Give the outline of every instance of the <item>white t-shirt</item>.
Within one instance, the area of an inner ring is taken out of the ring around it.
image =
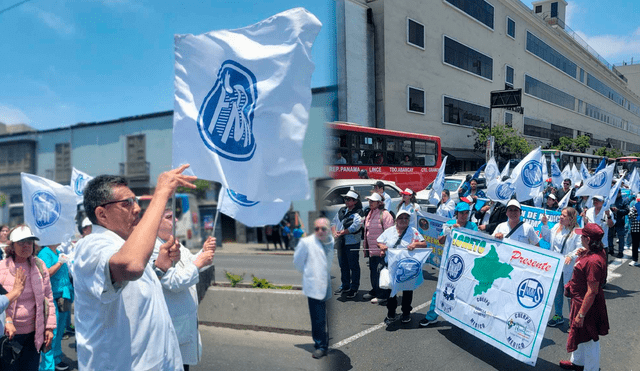
[[[606,250],[608,243],[608,232],[609,228],[607,225],[607,216],[605,213],[605,209],[602,207],[597,215],[595,215],[595,207],[592,207],[586,210],[586,217],[590,223],[594,223],[600,226],[604,232],[604,234],[601,241],[604,245]],[[610,212],[611,220],[615,225],[616,220],[613,212]]]
[[[121,248],[125,241],[115,233],[98,225],[94,225],[92,234],[80,240],[76,247],[74,264],[75,318],[78,362],[80,370],[183,370],[183,364],[176,334],[165,301],[160,283],[150,263],[146,265],[142,278],[114,285],[111,283],[109,260]]]
[[[537,245],[540,239],[537,235],[533,227],[529,224],[525,222],[520,227],[508,238],[533,245]],[[502,233],[505,237],[511,230],[508,220],[507,222],[500,223],[493,232],[493,237],[498,233]]]
[[[388,228],[377,238],[377,242],[381,243],[385,245],[389,248],[393,248],[397,241],[400,236],[397,229],[395,225],[389,228]],[[409,226],[401,241],[396,248],[406,248],[414,241],[424,241],[424,239],[417,229],[410,227]]]
[[[450,198],[447,202],[439,204],[441,205],[437,207],[436,215],[438,215],[450,219],[454,217],[455,207],[455,202],[451,199]]]

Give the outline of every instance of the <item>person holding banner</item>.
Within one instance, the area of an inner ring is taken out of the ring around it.
[[[571,207],[567,207],[562,210],[559,222],[550,230],[548,226],[548,219],[546,215],[542,216],[541,221],[543,225],[541,229],[541,237],[550,244],[550,250],[566,256],[565,257],[561,280],[558,281],[560,286],[556,292],[554,303],[555,311],[554,315],[548,322],[548,326],[554,327],[564,323],[563,312],[563,287],[568,283],[571,278],[574,265],[574,260],[582,248],[581,238],[574,231],[578,226],[576,210]]]
[[[423,237],[416,228],[410,227],[410,222],[411,214],[406,210],[402,209],[398,211],[395,225],[387,229],[378,237],[377,242],[379,248],[383,254],[389,249],[401,248],[405,248],[410,251],[419,248],[426,248],[426,243]],[[412,322],[410,315],[412,308],[411,304],[413,296],[413,291],[403,291],[401,308],[403,312],[401,322],[406,323]],[[387,301],[387,315],[384,321],[387,326],[397,320],[396,312],[397,304],[397,296],[392,296]]]
[[[600,349],[599,336],[607,335],[609,330],[608,316],[603,288],[606,282],[607,274],[607,260],[602,239],[605,233],[601,227],[594,223],[587,223],[583,229],[575,229],[575,233],[581,236],[582,246],[586,249],[577,259],[571,279],[564,289],[565,296],[571,297],[571,308],[570,315],[571,323],[567,343],[567,351],[571,353],[571,359],[560,361],[560,367],[564,369],[592,371],[597,371],[600,367]]]
[[[438,215],[447,218],[453,218],[455,211],[455,203],[450,197],[450,191],[447,189],[443,189],[441,196],[441,199],[437,205],[436,215]]]
[[[364,227],[364,236],[363,247],[365,257],[369,257],[370,280],[373,289],[363,296],[364,300],[369,300],[374,304],[387,300],[387,292],[379,288],[380,267],[384,262],[384,258],[381,251],[378,247],[377,240],[380,235],[387,229],[392,227],[394,223],[394,219],[391,215],[385,208],[384,202],[379,193],[373,193],[370,197],[366,197],[369,201],[370,211],[365,218]]]
[[[154,270],[166,272],[179,257],[179,245],[172,236],[161,248],[157,259],[149,265],[165,205],[179,186],[194,188],[196,177],[182,174],[189,165],[185,164],[175,169],[160,174],[153,197],[142,219],[135,195],[127,185],[126,179],[119,176],[101,175],[91,180],[84,191],[84,207],[93,225],[93,232],[78,242],[73,263],[75,298],[75,310],[78,365],[80,370],[109,369],[146,370],[155,369],[183,371],[183,365],[179,344],[164,297],[161,284]]]
[[[531,245],[539,246],[539,241],[540,239],[531,225],[520,220],[521,212],[521,205],[517,200],[513,199],[507,203],[506,213],[508,218],[508,221],[502,223],[497,226],[492,235],[497,238],[502,240],[504,238],[511,238],[520,242],[527,243]]]

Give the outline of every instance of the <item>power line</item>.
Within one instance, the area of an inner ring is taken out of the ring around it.
[[[1,14],[16,7],[25,3],[31,0],[24,0],[20,2],[8,7],[4,9],[0,10],[0,14]]]

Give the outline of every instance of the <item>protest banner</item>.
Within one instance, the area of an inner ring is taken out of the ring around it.
[[[436,292],[436,312],[449,322],[522,362],[535,366],[539,351],[562,271],[564,257],[556,253],[512,240],[499,241],[485,234],[464,229],[454,229],[446,242]]]
[[[541,230],[543,225],[541,220],[544,215],[546,215],[548,220],[547,225],[550,230],[560,221],[561,211],[546,210],[542,208],[533,207],[524,205],[521,205],[521,219],[532,226],[539,238],[541,235]],[[541,248],[549,250],[551,245],[546,241],[541,239],[539,243]],[[582,226],[582,217],[578,215],[577,220],[579,226]]]
[[[307,199],[309,195],[309,178],[302,154],[302,147],[307,127],[312,96],[310,86],[314,65],[310,57],[313,43],[322,26],[314,15],[301,7],[282,12],[254,25],[239,29],[214,31],[199,35],[175,35],[175,87],[172,167],[189,163],[193,172],[198,178],[216,181],[252,200],[270,202],[278,198],[285,200]]]
[[[442,244],[439,243],[438,238],[442,232],[442,228],[448,219],[435,214],[429,213],[425,211],[418,211],[418,230],[425,240],[427,247],[432,249],[432,253],[429,256],[426,262],[436,268],[440,268],[440,263],[442,255]]]

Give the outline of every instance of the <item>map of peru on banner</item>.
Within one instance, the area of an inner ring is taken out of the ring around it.
[[[564,257],[559,254],[530,245],[510,240],[506,242],[496,240],[485,234],[464,229],[455,229],[445,244],[438,282],[436,302],[436,312],[446,320],[518,360],[530,365],[535,366],[541,344],[561,274]]]

